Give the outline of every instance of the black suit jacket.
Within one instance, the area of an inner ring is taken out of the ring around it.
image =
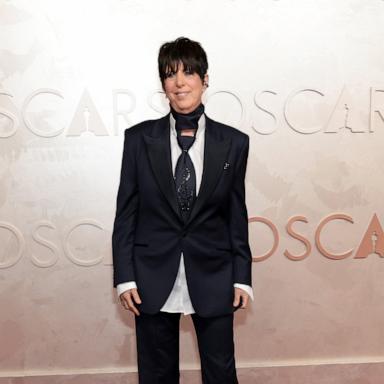
[[[180,216],[171,164],[170,133],[170,114],[159,119],[146,121],[126,129],[120,181],[112,239],[114,275],[114,285],[135,280],[143,303],[138,306],[140,311],[151,314],[158,312],[164,304],[172,289],[178,270],[181,252],[183,252],[187,283],[192,304],[197,314],[206,317],[233,313],[234,282],[251,285],[251,254],[248,241],[248,223],[244,184],[250,137],[236,129],[212,120],[206,115],[206,124],[203,171],[200,189],[188,220],[185,224]]]

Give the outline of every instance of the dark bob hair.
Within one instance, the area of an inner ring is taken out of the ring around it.
[[[177,72],[180,62],[184,64],[184,69],[193,73],[197,73],[202,80],[203,81],[208,69],[208,64],[206,52],[198,42],[189,39],[185,37],[180,37],[175,40],[165,43],[159,48],[158,63],[159,74],[162,85],[163,85],[169,71]]]

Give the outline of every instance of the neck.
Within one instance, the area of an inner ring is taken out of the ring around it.
[[[180,136],[191,136],[193,137],[195,135],[196,129],[182,129],[180,134],[182,135]]]

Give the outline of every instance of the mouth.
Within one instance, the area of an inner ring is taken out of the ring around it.
[[[188,92],[175,92],[175,95],[179,97],[184,97],[188,95],[190,93]]]

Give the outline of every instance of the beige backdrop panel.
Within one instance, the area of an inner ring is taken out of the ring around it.
[[[384,260],[383,235],[379,221],[384,219],[383,196],[384,81],[383,28],[383,0],[298,1],[248,0],[90,1],[0,0],[0,375],[4,377],[37,374],[135,370],[135,346],[133,318],[119,307],[112,285],[111,236],[120,168],[124,129],[141,120],[159,117],[168,111],[157,76],[156,58],[160,43],[184,35],[200,41],[208,52],[210,86],[204,98],[209,116],[232,125],[251,136],[251,144],[246,182],[251,245],[255,261],[253,270],[255,301],[248,311],[236,314],[237,363],[241,367],[263,367],[375,362],[383,361]],[[188,317],[182,320],[181,341],[182,368],[198,368],[198,357],[192,324]],[[288,234],[287,223],[297,215],[303,218],[291,227],[307,241]],[[340,215],[322,226],[323,219],[336,213]],[[378,220],[368,227],[375,214]]]

